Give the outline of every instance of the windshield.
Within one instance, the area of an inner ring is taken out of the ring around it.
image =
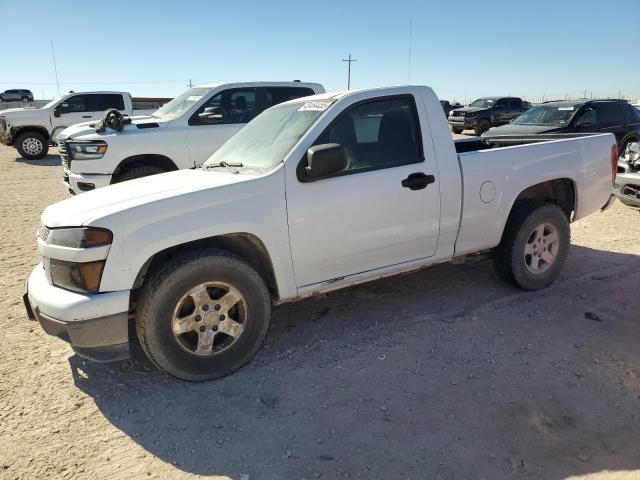
[[[172,120],[179,117],[211,90],[211,88],[191,88],[155,111],[151,116],[156,118],[160,118],[168,120]]]
[[[563,126],[567,124],[579,106],[538,106],[530,109],[515,119],[512,123],[522,125],[558,126]]]
[[[317,101],[297,102],[283,104],[270,108],[259,115],[233,136],[203,164],[204,168],[223,162],[263,171],[270,170],[282,161],[292,148],[321,114],[330,106],[331,101]]]
[[[482,99],[482,98],[476,100],[469,105],[469,107],[478,108],[490,108],[495,102],[495,100],[491,99]]]
[[[39,108],[43,109],[46,109],[51,107],[59,101],[61,100],[59,99],[55,99],[53,100],[52,100],[43,106]]]

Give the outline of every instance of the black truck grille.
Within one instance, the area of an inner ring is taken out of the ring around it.
[[[61,140],[58,144],[58,150],[61,157],[62,163],[65,166],[69,169],[71,165],[71,157],[68,152],[66,144],[66,142],[62,141]]]

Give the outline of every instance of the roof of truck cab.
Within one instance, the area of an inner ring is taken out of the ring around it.
[[[211,89],[220,87],[221,86],[236,86],[240,87],[247,86],[294,86],[317,87],[324,89],[321,84],[312,82],[305,82],[283,81],[261,81],[253,81],[249,82],[223,82],[204,84],[194,86],[194,88],[207,88]]]

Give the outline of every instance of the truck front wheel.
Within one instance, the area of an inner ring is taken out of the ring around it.
[[[570,226],[565,212],[556,205],[542,202],[524,202],[515,206],[510,216],[500,244],[495,249],[493,253],[494,266],[499,276],[505,280],[515,284],[524,290],[538,290],[550,285],[557,278],[566,259],[570,242]]]
[[[149,165],[139,165],[125,171],[125,172],[118,176],[116,180],[112,183],[117,183],[134,179],[140,178],[157,174],[166,172],[161,168]]]
[[[488,130],[491,126],[490,122],[486,119],[481,119],[478,123],[474,128],[474,132],[476,136],[480,136],[480,135]]]
[[[454,134],[461,134],[463,130],[462,128],[458,127],[453,127],[452,125],[451,129]]]
[[[145,282],[136,310],[136,330],[142,348],[153,363],[163,371],[179,379],[190,381],[203,381],[218,378],[236,371],[252,358],[264,340],[270,324],[271,304],[267,287],[258,273],[238,257],[223,251],[207,249],[178,255],[163,265]]]
[[[14,143],[18,151],[23,158],[31,160],[42,159],[48,154],[49,141],[41,134],[36,132],[27,132],[19,135],[16,139]]]

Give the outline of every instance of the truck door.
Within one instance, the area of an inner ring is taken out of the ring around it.
[[[345,169],[329,177],[311,182],[300,182],[300,176],[288,173],[286,191],[291,250],[297,286],[302,287],[434,255],[439,233],[440,197],[436,166],[432,151],[423,152],[419,117],[413,96],[404,95],[363,101],[348,108],[335,119],[316,140],[314,144],[338,143],[346,150],[348,163]],[[286,168],[304,169],[306,158],[287,162]]]
[[[493,124],[498,125],[505,124],[509,122],[509,113],[507,107],[507,103],[506,99],[500,99],[494,104],[493,109]]]
[[[227,140],[238,131],[261,110],[257,88],[236,88],[224,90],[216,94],[198,109],[188,120],[187,135],[188,148],[190,160],[196,165],[200,165]]]
[[[101,117],[104,112],[109,109],[115,109],[124,115],[131,115],[131,113],[126,110],[124,99],[122,94],[116,93],[95,94],[96,100],[95,105],[96,109],[93,113],[93,118],[97,120]]]
[[[518,99],[508,99],[508,123],[519,116],[524,112],[523,107],[522,100]]]
[[[83,94],[78,94],[70,97],[58,104],[51,115],[52,133],[53,139],[62,130],[67,127],[79,123],[93,120],[93,113],[95,109],[95,95]]]

